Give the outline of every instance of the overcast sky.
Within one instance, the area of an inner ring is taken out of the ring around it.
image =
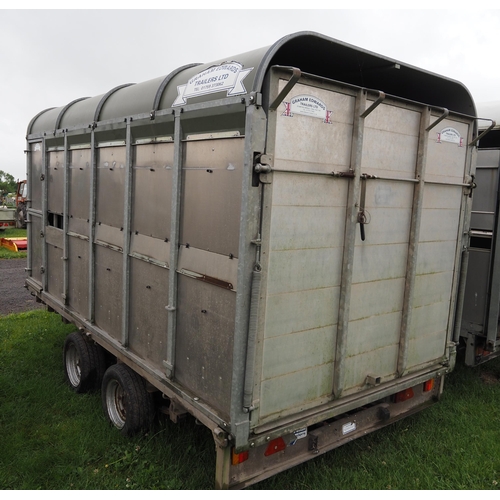
[[[63,106],[77,98],[99,95],[121,84],[141,82],[166,75],[179,66],[191,63],[206,63],[270,45],[285,35],[299,31],[314,31],[360,47],[462,82],[469,90],[477,103],[500,100],[500,73],[498,41],[500,30],[500,10],[467,10],[457,8],[459,2],[451,2],[452,10],[425,9],[339,10],[276,10],[266,9],[244,10],[201,10],[197,9],[183,10],[32,10],[0,10],[0,92],[2,107],[0,118],[0,169],[18,178],[25,178],[25,137],[28,124],[32,117],[46,108]],[[314,0],[301,5],[314,5]],[[352,7],[357,2],[345,2]],[[379,7],[385,2],[373,2]]]

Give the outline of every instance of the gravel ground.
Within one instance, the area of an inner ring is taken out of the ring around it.
[[[44,308],[44,305],[36,303],[35,299],[24,286],[26,276],[25,269],[27,266],[27,258],[21,258],[19,259],[0,259],[0,316],[4,316],[13,313],[25,312],[33,309]]]

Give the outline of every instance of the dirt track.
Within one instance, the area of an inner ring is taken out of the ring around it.
[[[26,276],[25,269],[27,265],[27,258],[21,258],[19,259],[0,259],[0,316],[4,316],[13,313],[17,313],[44,307],[42,304],[38,304],[24,286]]]

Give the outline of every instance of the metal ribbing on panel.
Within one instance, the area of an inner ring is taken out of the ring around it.
[[[335,359],[333,393],[338,398],[342,394],[344,383],[345,360],[349,322],[350,305],[353,271],[355,239],[358,217],[358,201],[360,196],[361,176],[361,165],[364,131],[364,114],[367,98],[366,91],[362,90],[358,93],[354,111],[353,136],[351,154],[351,165],[350,169],[354,175],[349,186],[347,207],[341,282]]]
[[[36,236],[43,238],[42,243],[42,267],[41,271],[42,275],[42,289],[47,292],[47,262],[48,258],[47,253],[47,247],[45,235],[48,222],[48,157],[46,149],[46,143],[45,138],[42,141],[42,172],[41,176],[42,188],[42,225],[41,234]]]
[[[74,104],[83,100],[89,99],[89,97],[84,97],[82,98],[76,99],[65,106],[62,109],[59,114],[57,118],[54,126],[55,130],[59,129],[63,117],[67,110]]]
[[[133,85],[135,85],[131,83],[127,84],[120,85],[114,88],[109,91],[103,96],[99,102],[98,106],[96,108],[94,115],[94,123],[98,123],[100,116],[100,114],[104,105],[110,96],[120,89]]]
[[[95,319],[95,248],[94,244],[95,232],[96,210],[97,167],[97,157],[95,131],[91,130],[91,160],[90,183],[89,223],[89,265],[88,269],[89,275],[89,292],[88,296],[89,304],[89,312],[88,318],[90,323],[94,323]]]
[[[167,75],[159,86],[155,96],[152,112],[155,112],[159,110],[161,99],[165,90],[170,82],[176,75],[185,70],[199,65],[202,63],[193,63],[191,64],[185,65],[176,69]]]
[[[69,239],[68,235],[69,223],[69,187],[70,177],[69,173],[70,155],[68,148],[68,140],[66,132],[64,138],[64,182],[63,205],[63,274],[63,289],[62,296],[64,305],[68,303],[69,279],[68,275],[69,265],[68,259],[69,249]]]
[[[245,365],[246,369],[244,385],[243,407],[249,409],[252,407],[252,401],[254,381],[254,370],[256,350],[256,340],[258,320],[258,307],[260,298],[261,286],[261,271],[260,268],[253,270],[252,277],[251,294],[248,335],[246,363]]]
[[[419,182],[414,186],[414,190],[410,228],[407,263],[406,269],[405,290],[403,304],[398,361],[398,372],[399,376],[403,376],[406,370],[408,358],[408,350],[415,289],[415,280],[417,263],[418,245],[419,241],[425,180],[425,170],[427,157],[430,113],[430,109],[426,106],[421,115],[420,128],[417,155],[417,160],[415,176]]]
[[[490,275],[489,294],[487,320],[485,331],[488,343],[494,345],[498,336],[498,323],[500,312],[500,218],[498,215],[498,207],[494,233],[494,239],[492,242],[492,259]],[[500,190],[497,186],[497,192],[496,196],[498,201],[500,193]]]
[[[459,256],[457,261],[458,289],[456,303],[452,300],[450,304],[450,317],[455,320],[453,325],[449,325],[449,329],[448,342],[458,343],[460,339],[463,312],[468,269],[470,253],[469,250],[470,226],[472,211],[472,194],[474,187],[474,178],[476,169],[477,157],[476,159],[477,151],[476,146],[477,142],[473,139],[477,131],[475,127],[469,127],[466,161],[466,177],[464,181],[469,180],[469,193],[464,192],[465,200],[463,204],[459,226],[462,236],[458,243],[460,247],[457,252]]]
[[[250,413],[243,409],[244,391],[246,376],[255,370],[255,362],[251,366],[247,357],[247,347],[250,335],[250,321],[252,274],[258,261],[256,254],[256,246],[251,242],[261,233],[260,226],[260,214],[261,190],[252,186],[254,151],[264,151],[265,147],[267,120],[263,108],[252,105],[246,107],[245,141],[240,225],[237,288],[233,353],[232,366],[233,366],[230,409],[231,432],[235,437],[235,446],[241,446],[247,443],[250,430]]]
[[[124,192],[123,248],[123,260],[122,303],[122,345],[127,348],[129,344],[129,326],[130,282],[130,259],[129,259],[131,235],[130,230],[131,226],[133,181],[132,156],[132,144],[130,119],[128,119],[126,129],[126,156]]]
[[[173,378],[175,361],[175,352],[177,308],[177,266],[179,250],[180,217],[181,201],[182,179],[182,163],[183,159],[182,150],[182,131],[181,116],[182,110],[175,110],[174,135],[174,154],[172,182],[171,217],[170,249],[168,294],[169,302],[167,306],[168,315],[167,328],[168,332],[167,337],[166,358],[164,362],[167,378]]]

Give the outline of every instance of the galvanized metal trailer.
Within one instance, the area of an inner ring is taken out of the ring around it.
[[[457,344],[454,337],[455,314],[460,318],[465,277],[459,265],[467,243],[476,140],[475,107],[468,90],[460,83],[308,31],[284,37],[270,47],[207,64],[184,66],[163,77],[136,85],[121,86],[99,96],[76,101],[38,114],[28,126],[27,150],[29,241],[27,286],[45,304],[79,329],[65,341],[64,360],[69,383],[78,392],[102,384],[103,406],[111,422],[125,433],[136,432],[150,421],[153,410],[150,391],[158,391],[168,398],[171,419],[187,411],[212,430],[217,452],[216,487],[241,489],[435,403],[442,393],[444,375],[453,369]],[[111,353],[118,362],[107,368],[103,352]]]
[[[460,332],[460,337],[465,347],[465,361],[467,365],[474,366],[500,356],[500,334],[499,330],[500,310],[500,229],[499,199],[500,180],[499,176],[500,160],[500,102],[478,103],[478,115],[489,119],[479,120],[478,127],[484,137],[479,141],[475,182],[477,186],[473,200],[470,228],[471,237],[469,250],[465,254],[468,262],[467,283],[465,290],[464,307]]]

